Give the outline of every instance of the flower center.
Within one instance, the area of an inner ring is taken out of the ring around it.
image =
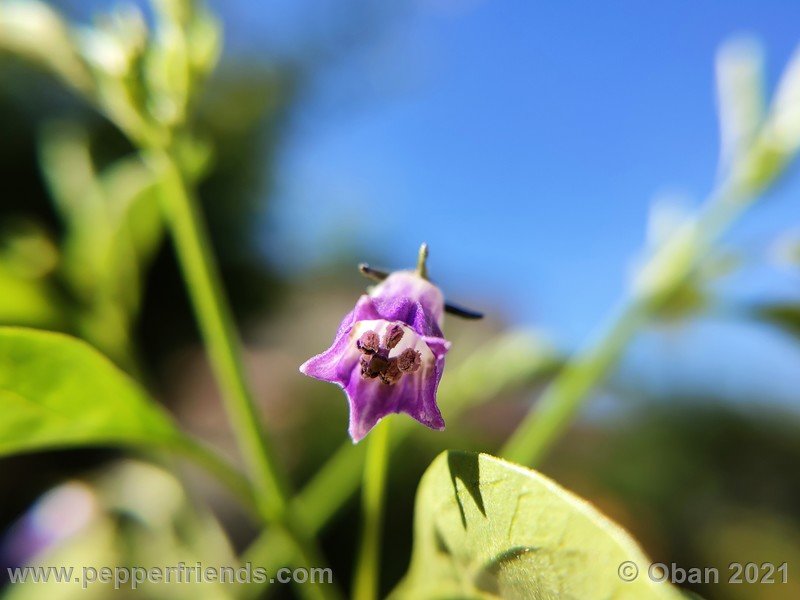
[[[404,374],[417,372],[421,365],[421,356],[420,352],[411,347],[404,349],[398,356],[390,357],[390,351],[398,346],[404,335],[404,330],[400,325],[392,324],[386,328],[382,340],[377,332],[371,329],[363,332],[356,342],[356,347],[362,355],[360,360],[361,370],[361,376],[366,379],[380,378],[381,382],[387,385],[394,385]]]

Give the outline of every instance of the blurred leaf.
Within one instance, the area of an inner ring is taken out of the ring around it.
[[[174,143],[174,150],[177,158],[180,164],[181,169],[189,180],[194,181],[199,181],[206,174],[210,171],[213,165],[214,153],[214,147],[210,140],[199,137],[195,135],[188,135],[184,133],[175,134]]]
[[[35,530],[24,526],[13,527],[6,540],[32,554],[21,557],[27,565],[46,568],[50,566],[73,568],[75,577],[82,576],[84,570],[110,568],[115,570],[136,565],[149,570],[167,565],[195,565],[199,563],[211,568],[238,564],[230,543],[216,518],[189,498],[174,475],[154,465],[125,459],[115,463],[87,481],[69,481],[48,491],[18,523],[37,523]],[[102,599],[135,593],[137,598],[204,599],[227,599],[233,597],[231,584],[207,582],[203,586],[142,582],[134,591],[130,582],[120,582],[119,590],[114,590],[114,582],[88,581],[41,582],[36,585],[10,586],[2,598],[17,600],[64,600],[92,598]]]
[[[92,78],[80,57],[69,30],[59,14],[45,3],[37,0],[8,0],[0,5],[0,48],[5,48],[36,61],[62,78],[66,83],[83,92],[89,92],[92,87]]]
[[[553,372],[563,364],[563,359],[550,343],[537,331],[516,330],[501,334],[492,339],[483,341],[476,350],[444,377],[439,390],[439,403],[449,416],[458,414],[469,408],[494,399],[507,392],[529,388]]]
[[[778,302],[759,305],[751,309],[751,313],[759,320],[777,328],[793,337],[800,342],[800,304],[792,303],[780,303]]]
[[[662,320],[672,322],[690,317],[704,308],[707,303],[705,289],[705,283],[694,269],[681,281],[678,275],[687,269],[685,255],[677,252],[669,253],[675,245],[673,239],[680,239],[688,231],[695,231],[696,221],[687,204],[682,198],[670,195],[665,195],[654,200],[649,210],[646,239],[648,252],[634,264],[633,287],[640,293],[652,295],[651,310]],[[691,249],[691,246],[684,246],[683,250]]]
[[[138,311],[146,268],[150,265],[163,237],[163,224],[152,172],[137,155],[119,160],[101,174],[99,183],[111,212],[108,227],[111,231],[108,261],[101,274],[109,294],[126,306],[132,315]]]
[[[144,66],[144,76],[148,93],[148,110],[155,120],[170,128],[183,121],[190,93],[191,79],[189,50],[184,30],[176,20],[180,15],[174,14],[174,10],[165,10],[168,3],[160,3],[161,10],[157,11],[157,20],[156,35],[152,38],[145,57]]]
[[[41,144],[42,168],[56,204],[66,225],[62,272],[82,307],[78,317],[78,332],[115,359],[125,362],[129,359],[128,334],[132,320],[138,313],[142,296],[144,272],[155,254],[163,234],[162,222],[155,192],[154,176],[137,155],[120,159],[97,175],[91,155],[88,136],[81,128],[70,124],[58,123],[45,128]]]
[[[702,232],[696,218],[691,217],[684,220],[679,226],[675,227],[671,235],[656,247],[652,249],[637,271],[633,283],[634,295],[647,299],[650,304],[657,305],[664,301],[664,297],[670,295],[672,291],[681,285],[688,274],[692,271],[702,237]]]
[[[0,324],[7,324],[54,328],[63,328],[65,316],[63,304],[47,276],[56,268],[59,260],[58,251],[53,242],[44,230],[34,222],[14,219],[4,225],[0,245]]]
[[[90,445],[116,445],[171,446],[180,443],[181,436],[166,413],[148,397],[145,392],[101,355],[83,342],[60,334],[16,328],[0,328],[0,404],[4,416],[0,424],[0,456],[43,449]]]
[[[800,231],[789,231],[779,236],[772,245],[769,251],[769,258],[771,262],[779,266],[794,269],[800,267]]]
[[[662,246],[686,223],[692,221],[693,213],[688,199],[676,194],[663,194],[656,197],[650,205],[648,215],[646,237],[647,247],[654,250]]]
[[[0,265],[0,323],[38,327],[58,328],[63,326],[63,315],[59,309],[59,305],[51,290],[42,280],[21,278],[16,274],[9,272],[4,265]]]
[[[41,167],[57,210],[65,224],[63,255],[60,272],[72,296],[77,300],[73,326],[71,330],[122,364],[128,363],[130,351],[127,345],[127,306],[138,297],[138,289],[131,290],[128,282],[137,283],[130,267],[130,260],[121,261],[114,242],[116,237],[112,207],[105,197],[103,188],[96,174],[90,151],[88,135],[81,127],[71,123],[53,123],[44,128],[40,145]],[[114,284],[114,280],[124,282],[131,294],[120,294]]]
[[[117,78],[127,77],[130,67],[130,58],[122,41],[109,32],[93,27],[84,27],[76,31],[76,36],[82,55],[94,69],[103,73],[107,76]]]
[[[650,310],[654,316],[669,324],[690,318],[708,309],[713,303],[714,299],[712,286],[717,280],[734,272],[741,266],[740,256],[724,249],[710,249],[701,257],[694,261],[689,260],[695,251],[699,233],[699,223],[681,198],[669,195],[656,199],[651,206],[648,222],[647,237],[647,253],[634,264],[632,287],[637,294],[649,297]]]
[[[31,561],[31,566],[40,566],[45,568],[52,566],[72,568],[74,573],[73,577],[77,577],[83,573],[85,569],[99,569],[120,562],[120,554],[117,539],[118,532],[113,521],[109,517],[96,518],[88,527],[73,537],[67,543],[54,549]],[[39,600],[44,597],[50,600],[103,600],[113,593],[120,594],[112,590],[112,583],[87,585],[85,591],[79,581],[58,582],[53,580],[33,584],[18,584],[9,586],[3,595],[4,600]]]
[[[797,49],[784,70],[759,134],[739,162],[735,174],[736,183],[753,196],[770,184],[784,171],[788,163],[800,147],[800,49]]]
[[[123,78],[131,76],[132,69],[143,53],[147,40],[147,26],[139,8],[132,4],[116,6],[107,14],[98,16],[94,25],[90,27],[83,27],[76,29],[74,34],[79,45],[82,56],[96,70],[101,72],[106,76],[114,78]]]
[[[421,482],[416,501],[415,542],[410,571],[393,596],[399,598],[572,598],[584,600],[613,598],[638,600],[682,598],[677,590],[665,584],[654,584],[644,573],[650,562],[629,535],[587,503],[538,473],[487,455],[451,451],[440,455],[427,470]],[[633,582],[623,581],[618,574],[621,564],[631,560],[642,572]]]
[[[696,317],[712,309],[717,299],[713,287],[718,281],[739,269],[742,262],[739,256],[731,252],[723,250],[717,250],[704,257],[686,279],[670,293],[662,296],[658,304],[653,306],[654,314],[664,323],[671,324]]]
[[[0,264],[7,270],[24,279],[38,279],[46,276],[53,271],[59,260],[58,251],[50,237],[40,225],[32,221],[26,220],[12,220],[4,225],[0,240]]]
[[[766,132],[772,143],[779,147],[785,154],[793,154],[800,146],[800,48],[798,48],[791,58],[782,75],[777,88],[766,124]]]
[[[103,263],[107,260],[110,234],[109,227],[109,208],[106,204],[96,177],[90,153],[88,135],[81,127],[68,123],[55,123],[44,128],[40,146],[41,167],[56,207],[65,223],[67,231],[64,244],[64,267],[68,280],[78,296],[88,300],[92,297],[99,273],[103,270]]]
[[[199,75],[203,76],[213,70],[217,63],[222,49],[222,29],[218,20],[208,11],[200,8],[196,12],[187,29],[188,47],[193,70]]]
[[[188,22],[197,3],[196,0],[154,0],[153,5],[160,18],[166,21],[174,24],[183,26]]]
[[[761,47],[755,41],[748,39],[735,39],[723,45],[717,56],[717,97],[720,125],[721,149],[720,164],[724,170],[738,160],[752,142],[763,120],[765,109],[763,74],[763,59]]]
[[[155,183],[152,172],[137,155],[117,161],[102,172],[99,182],[103,190],[103,194],[111,209],[112,224],[117,228],[127,228],[131,236],[131,241],[137,253],[142,259],[150,257],[161,239],[162,227],[158,203],[154,187]]]
[[[696,278],[691,278],[668,295],[663,296],[658,305],[654,308],[654,312],[662,323],[669,325],[673,325],[699,315],[709,307],[710,300],[707,294],[697,283]]]

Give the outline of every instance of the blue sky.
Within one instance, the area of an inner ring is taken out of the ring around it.
[[[393,267],[409,266],[420,240],[428,241],[432,249],[431,268],[450,296],[481,308],[501,308],[513,322],[543,327],[568,346],[586,337],[624,294],[633,262],[643,246],[648,212],[654,197],[677,194],[690,207],[698,205],[714,185],[718,148],[713,59],[721,43],[733,36],[750,35],[764,43],[768,82],[772,86],[800,39],[800,5],[792,1],[570,2],[432,0],[407,3],[378,21],[360,43],[331,59],[307,88],[280,164],[278,201],[281,243],[301,265],[324,263],[333,248],[346,244],[366,259]],[[671,380],[671,369],[749,399],[770,381],[786,381],[778,395],[792,402],[800,385],[800,352],[777,335],[722,323],[713,323],[666,338],[656,336],[639,344],[628,366],[656,387]],[[339,11],[343,3],[270,1],[257,4],[241,0],[224,4],[231,52],[292,53],[307,40],[336,29],[352,17]],[[728,240],[756,253],[758,263],[774,234],[800,224],[800,180],[793,175],[734,230]],[[756,264],[735,280],[728,292],[738,298],[796,295],[798,279],[767,266]]]
[[[774,80],[800,38],[800,6],[791,2],[493,2],[432,0],[413,4],[383,22],[373,39],[333,60],[306,93],[281,162],[279,202],[282,222],[302,261],[325,261],[331,243],[347,242],[370,258],[400,266],[412,260],[418,242],[426,239],[432,246],[432,268],[444,285],[475,302],[490,288],[517,319],[549,321],[575,335],[586,331],[622,293],[632,260],[643,244],[649,206],[656,195],[679,194],[690,206],[700,202],[713,185],[718,149],[713,73],[715,52],[721,42],[737,34],[751,34],[764,41],[769,79]],[[283,2],[259,2],[260,14],[252,13],[253,3],[239,1],[230,9],[228,34],[235,51],[257,47],[283,50],[309,30],[320,31],[331,8],[328,2],[300,2],[319,11],[313,16]],[[770,231],[800,216],[794,196],[800,187],[792,180],[762,208],[749,216],[736,235],[750,245],[768,241]]]
[[[720,44],[733,36],[750,35],[763,42],[769,85],[773,85],[800,39],[800,4],[794,0],[573,1],[417,0],[393,3],[372,0],[218,0],[211,3],[225,20],[227,56],[296,57],[313,42],[320,49],[321,66],[304,90],[280,157],[276,218],[264,240],[265,249],[282,248],[281,258],[293,267],[321,264],[343,245],[365,260],[391,267],[410,267],[421,240],[431,244],[431,270],[450,297],[477,308],[501,311],[511,322],[542,327],[567,346],[584,339],[625,293],[632,265],[644,244],[648,212],[655,197],[678,196],[691,208],[699,204],[714,185],[718,148],[713,59]],[[643,373],[660,368],[658,379],[671,379],[663,354],[678,368],[724,379],[730,389],[784,380],[787,397],[795,398],[800,385],[800,351],[771,333],[716,322],[667,339],[645,340],[632,364]],[[733,231],[727,241],[755,253],[755,262],[727,288],[731,297],[798,296],[798,276],[759,263],[776,233],[800,226],[800,178],[793,174]],[[352,42],[345,50],[319,42],[338,37]]]

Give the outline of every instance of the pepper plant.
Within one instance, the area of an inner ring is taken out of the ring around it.
[[[117,446],[161,464],[176,455],[200,465],[229,489],[260,524],[261,534],[237,559],[275,571],[282,566],[321,567],[327,564],[316,538],[342,505],[361,489],[363,522],[352,588],[353,598],[369,600],[379,595],[386,478],[391,454],[415,427],[458,427],[457,414],[507,389],[522,389],[546,374],[549,384],[497,456],[450,451],[434,458],[418,489],[410,570],[391,595],[397,598],[679,598],[678,589],[643,577],[631,582],[621,579],[616,568],[629,560],[643,568],[649,562],[630,535],[587,503],[532,469],[569,427],[593,391],[602,384],[638,333],[672,314],[684,298],[702,296],[706,267],[723,235],[787,169],[800,144],[800,59],[792,59],[769,106],[761,100],[760,71],[749,55],[729,50],[720,54],[720,112],[724,146],[716,186],[697,214],[690,215],[649,250],[628,296],[595,336],[564,361],[514,335],[478,348],[470,360],[445,372],[445,313],[473,319],[480,315],[449,304],[426,270],[427,246],[422,246],[416,270],[388,273],[361,267],[377,284],[354,302],[328,349],[301,365],[302,373],[343,388],[350,410],[349,437],[301,490],[293,490],[266,431],[243,366],[241,338],[235,327],[197,196],[197,183],[211,166],[214,149],[195,127],[195,101],[219,58],[222,34],[219,21],[197,0],[155,0],[150,22],[133,6],[122,6],[88,26],[75,26],[41,0],[5,0],[0,6],[0,49],[36,62],[114,124],[136,151],[105,172],[97,173],[80,130],[67,123],[50,129],[42,140],[42,158],[53,198],[70,227],[63,252],[78,256],[68,280],[88,300],[74,337],[46,331],[61,316],[48,314],[34,328],[0,327],[0,455],[83,446]],[[243,463],[243,469],[182,429],[136,380],[135,353],[127,341],[138,309],[138,292],[154,249],[163,234],[170,237]],[[297,585],[297,593],[305,597],[336,598],[343,594],[337,583]],[[268,595],[275,587],[265,582],[214,591],[233,598]],[[106,247],[102,261],[86,248]]]

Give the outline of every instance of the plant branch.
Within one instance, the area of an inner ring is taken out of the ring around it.
[[[241,347],[219,277],[205,225],[194,198],[173,158],[166,150],[152,150],[147,157],[160,177],[160,193],[167,226],[172,236],[186,284],[237,441],[248,471],[258,512],[265,521],[284,529],[293,542],[304,566],[319,566],[323,564],[312,538],[287,509],[287,484],[260,422],[255,402],[247,384],[241,354]],[[306,586],[303,591],[318,597],[337,596],[332,587],[323,585]]]
[[[521,340],[524,336],[509,334],[475,352],[442,382],[438,402],[451,420],[470,407],[477,405],[505,392],[526,388],[552,374],[561,361],[547,346],[532,345]],[[365,459],[365,445],[353,445],[349,440],[340,446],[291,502],[292,511],[301,517],[307,530],[316,534],[336,515],[338,511],[357,491],[361,482]],[[244,553],[244,561],[264,566],[269,570],[277,568],[290,557],[291,547],[284,535],[273,529],[264,532]],[[388,442],[390,448],[395,449],[416,430],[416,425],[407,419],[395,419]],[[263,598],[266,594],[263,586],[252,584],[242,589],[242,598]]]
[[[231,491],[253,515],[259,515],[258,509],[249,480],[233,465],[205,445],[190,436],[186,435],[181,438],[178,444],[174,449],[180,455],[193,461],[217,479]]]
[[[716,241],[750,204],[751,198],[744,198],[736,189],[723,186],[708,201],[704,212],[695,220],[689,221],[655,252],[641,272],[646,279],[631,301],[615,315],[600,336],[578,351],[550,384],[501,451],[500,455],[508,460],[526,465],[537,463],[566,429],[583,406],[591,393],[603,380],[624,354],[624,350],[637,333],[657,315],[659,307],[679,289]]]
[[[211,253],[209,238],[201,216],[177,166],[168,154],[164,152],[151,154],[161,178],[161,196],[167,224],[170,230],[187,287],[210,357],[211,364],[222,392],[226,408],[253,485],[260,511],[272,521],[279,521],[283,516],[286,506],[286,484],[259,420],[255,403],[247,386],[238,337],[220,282],[215,261]]]
[[[389,421],[384,419],[372,432],[369,438],[362,487],[363,529],[354,579],[353,594],[354,600],[374,600],[378,597],[380,577],[380,552],[385,500],[385,487],[390,449],[389,440]]]

